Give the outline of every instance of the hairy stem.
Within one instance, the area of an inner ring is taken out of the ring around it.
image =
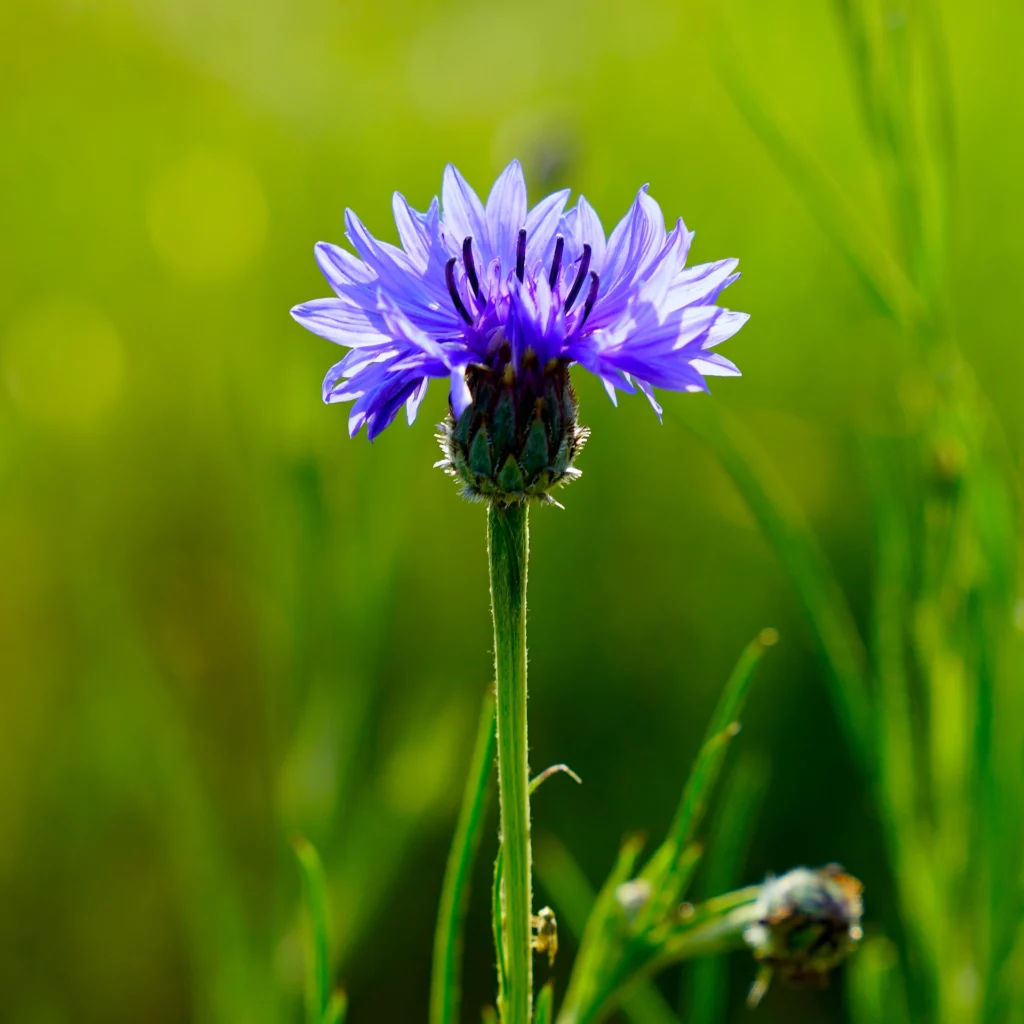
[[[530,920],[532,904],[527,718],[526,601],[528,545],[528,506],[518,503],[502,507],[493,504],[488,511],[488,544],[491,596],[495,644],[498,763],[503,874],[504,920],[503,940],[507,982],[502,1008],[502,1024],[530,1024],[532,993],[532,960]]]

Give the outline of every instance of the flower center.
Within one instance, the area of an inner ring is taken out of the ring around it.
[[[581,331],[589,316],[597,299],[600,283],[599,275],[589,270],[592,258],[592,247],[585,242],[576,276],[563,304],[563,313],[568,314],[576,303],[589,272],[590,283],[580,316],[574,328],[576,333]],[[458,288],[455,276],[455,268],[458,258],[452,256],[445,265],[446,284],[455,309],[466,323],[472,325],[474,320]],[[474,299],[479,301],[480,287],[473,253],[472,236],[467,236],[462,243],[462,258],[467,280]],[[557,235],[554,253],[548,277],[548,284],[553,292],[559,283],[565,241],[563,235]],[[516,249],[515,273],[520,283],[524,282],[526,253],[527,232],[524,227],[518,233]]]

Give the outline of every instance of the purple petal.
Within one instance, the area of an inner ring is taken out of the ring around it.
[[[421,380],[419,385],[415,391],[409,396],[406,403],[407,417],[407,421],[410,426],[415,422],[418,412],[421,403],[426,394],[429,382],[429,378],[425,376]]]
[[[564,206],[570,194],[570,190],[566,189],[547,196],[530,211],[526,218],[525,225],[527,236],[526,263],[531,266],[539,262],[549,267],[553,255],[555,239],[558,232]]]
[[[513,160],[497,179],[487,200],[486,217],[492,253],[508,265],[514,265],[516,246],[519,230],[524,227],[527,217],[527,191],[522,169],[518,160]]]
[[[639,192],[630,210],[614,229],[608,242],[603,269],[603,282],[606,292],[613,290],[621,284],[627,284],[636,279],[661,251],[666,239],[664,221],[659,205],[647,194],[645,185]]]
[[[704,376],[742,376],[741,372],[736,365],[724,357],[716,353],[705,353],[699,357],[691,360],[691,365]]]
[[[465,378],[466,365],[452,367],[450,377],[450,399],[455,418],[459,418],[472,402],[472,395]]]
[[[442,190],[442,224],[445,230],[447,246],[451,254],[459,257],[465,237],[472,237],[475,248],[479,251],[483,262],[487,263],[499,253],[494,252],[490,242],[485,211],[477,195],[453,165],[449,164],[445,168]]]
[[[723,289],[736,280],[739,275],[733,273],[739,261],[733,259],[727,259],[711,263],[699,265],[682,270],[673,282],[668,299],[669,305],[673,308],[689,305],[714,303]]]
[[[316,262],[328,282],[340,297],[356,296],[369,287],[371,295],[375,290],[377,277],[373,270],[356,257],[340,247],[328,242],[318,242],[314,248]]]
[[[383,319],[378,315],[353,305],[341,299],[318,299],[295,306],[290,312],[295,320],[312,332],[333,342],[353,348],[379,344],[388,341]]]
[[[639,301],[648,303],[666,311],[670,308],[667,301],[670,289],[686,259],[691,237],[680,220],[663,247],[649,268],[638,294]]]
[[[634,382],[647,398],[655,412],[659,420],[662,421],[663,409],[656,399],[651,385],[645,381],[638,378],[634,378]]]
[[[430,260],[431,249],[436,239],[438,216],[436,199],[432,200],[430,208],[426,213],[421,213],[411,208],[404,197],[396,191],[393,196],[393,212],[396,225],[403,248],[410,259],[421,271],[426,270]]]
[[[570,250],[573,254],[573,259],[583,251],[584,244],[590,245],[592,253],[592,269],[600,275],[604,273],[606,254],[606,241],[603,227],[597,214],[584,197],[580,195],[575,206],[563,219],[562,230],[571,246]]]
[[[394,293],[401,294],[413,289],[419,290],[414,264],[403,250],[374,238],[352,210],[346,209],[345,214],[347,234],[352,244],[367,266],[374,271],[380,283]]]
[[[434,337],[418,327],[393,300],[387,293],[380,291],[378,298],[378,308],[384,322],[392,337],[402,339],[432,358],[448,365],[448,355],[439,341]]]
[[[728,310],[722,310],[721,314],[710,329],[704,347],[711,348],[733,336],[749,320],[750,314]]]

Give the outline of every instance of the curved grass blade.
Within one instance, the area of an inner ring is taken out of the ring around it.
[[[620,849],[615,865],[597,896],[585,927],[560,1016],[572,1020],[583,1016],[582,1009],[597,1005],[597,997],[607,981],[600,975],[608,953],[615,945],[619,937],[621,914],[617,912],[616,894],[618,887],[630,879],[643,846],[643,837],[631,836],[625,840]]]
[[[537,998],[534,1015],[534,1024],[552,1024],[553,1016],[553,982],[550,981],[543,986]]]
[[[677,419],[709,446],[733,481],[791,579],[817,637],[828,666],[833,701],[850,746],[871,779],[875,773],[872,707],[867,684],[867,655],[849,605],[795,499],[781,480],[772,472],[767,459],[741,425],[717,403],[690,402],[673,405]]]
[[[493,692],[489,690],[482,707],[475,745],[461,807],[446,866],[435,934],[430,1003],[430,1024],[458,1024],[461,996],[461,963],[464,925],[472,871],[480,841],[489,782],[492,773],[495,739],[495,705]]]
[[[555,836],[547,835],[539,838],[535,846],[535,870],[538,878],[550,894],[551,901],[557,908],[559,920],[577,940],[584,934],[595,899],[594,890],[573,856]],[[638,984],[622,1001],[622,1011],[633,1024],[679,1024],[679,1021],[655,985],[647,980]]]
[[[767,786],[768,770],[762,758],[747,754],[737,765],[729,781],[715,828],[708,847],[707,868],[704,891],[710,893],[726,892],[735,885],[750,843]],[[721,957],[708,957],[696,961],[692,968],[688,1003],[690,1008],[683,1018],[690,1024],[716,1024],[724,1018],[727,968],[727,961]]]
[[[559,921],[578,940],[583,934],[595,900],[594,890],[576,860],[560,840],[552,834],[545,833],[537,837],[535,844],[535,873],[548,893],[552,905],[556,907]]]
[[[692,849],[695,836],[704,816],[711,791],[721,771],[729,744],[739,730],[737,718],[745,701],[756,668],[766,649],[777,642],[778,636],[774,629],[765,629],[745,648],[724,689],[708,729],[704,743],[688,778],[668,835],[643,872],[642,877],[652,884],[652,897],[643,915],[649,921],[664,911],[666,907],[680,898],[684,886],[696,865],[692,856],[686,853]]]
[[[908,1005],[905,983],[896,947],[890,940],[880,937],[866,942],[850,964],[847,986],[847,1001],[852,1024],[909,1024],[912,1019]]]
[[[316,849],[304,837],[295,837],[292,842],[299,866],[302,880],[307,919],[306,938],[306,1013],[308,1024],[322,1024],[331,1001],[328,917],[326,883],[322,863]]]
[[[538,788],[549,778],[555,774],[562,773],[567,775],[575,781],[578,785],[582,785],[582,778],[566,764],[559,763],[548,767],[531,780],[529,784],[529,792],[531,796],[535,793]]]
[[[346,993],[341,990],[336,990],[332,996],[323,1017],[322,1024],[344,1024],[347,1018],[348,1004],[348,998]]]
[[[870,293],[884,310],[901,326],[909,327],[926,318],[926,304],[898,260],[863,220],[852,203],[813,154],[797,141],[764,107],[755,88],[736,70],[744,64],[739,59],[723,57],[719,59],[720,75],[735,105],[824,232],[831,238]]]

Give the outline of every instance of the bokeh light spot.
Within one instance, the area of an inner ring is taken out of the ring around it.
[[[154,183],[149,198],[147,216],[151,241],[162,263],[173,272],[191,281],[216,283],[239,277],[250,267],[263,249],[267,228],[267,207],[263,188],[251,168],[229,156],[210,152],[195,152],[166,170]]]
[[[14,320],[7,334],[2,355],[3,380],[15,403],[32,418],[57,429],[74,431],[93,426],[103,419],[117,400],[122,388],[124,368],[123,348],[116,328],[102,312],[82,302],[65,298],[55,298],[37,307],[27,310]]]

